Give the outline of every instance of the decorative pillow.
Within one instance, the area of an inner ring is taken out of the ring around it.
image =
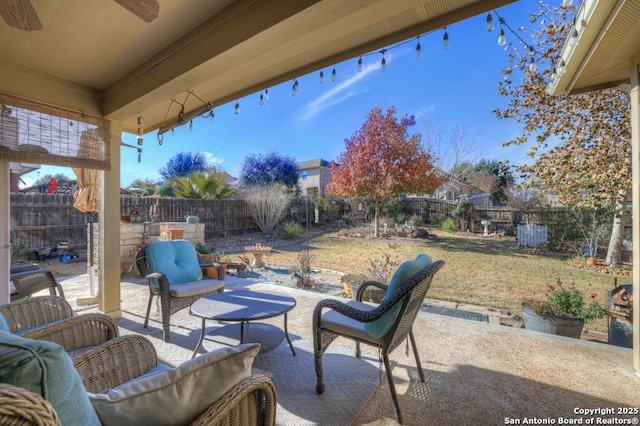
[[[245,344],[234,347],[225,347],[199,356],[185,362],[176,368],[142,377],[100,394],[89,393],[89,397],[103,425],[169,425],[188,424],[194,420],[229,389],[251,374],[251,366],[260,349],[260,344]]]
[[[169,283],[173,284],[202,279],[203,275],[198,261],[198,257],[195,248],[189,241],[183,240],[175,240],[173,241],[157,241],[148,245],[146,249],[146,260],[148,268],[152,272],[158,272],[162,273],[166,276]]]
[[[26,339],[4,331],[0,331],[0,382],[7,383],[29,390],[40,395],[52,404],[58,415],[62,424],[83,426],[100,425],[100,422],[90,402],[80,377],[75,369],[71,360],[62,347],[51,342]]]
[[[386,300],[415,274],[427,266],[432,263],[432,259],[426,254],[420,254],[413,260],[403,262],[393,275],[385,295],[381,301],[381,303]],[[390,330],[399,312],[400,307],[397,303],[378,319],[374,321],[365,324],[364,328],[368,333],[377,338],[385,336]]]

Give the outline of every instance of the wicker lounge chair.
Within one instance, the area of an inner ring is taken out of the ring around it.
[[[224,275],[220,274],[218,279],[203,278],[202,272],[197,253],[192,244],[185,240],[176,240],[172,241],[158,241],[145,246],[136,254],[136,265],[140,274],[148,279],[150,292],[144,327],[148,326],[151,308],[154,297],[159,296],[161,316],[165,342],[169,341],[170,315],[189,306],[200,298],[215,293],[224,291]],[[157,259],[164,255],[166,259]],[[158,265],[156,268],[149,265]],[[187,280],[183,277],[192,277]]]
[[[61,286],[56,280],[51,271],[45,268],[41,268],[38,264],[29,264],[25,265],[19,265],[11,267],[10,272],[10,281],[13,286],[10,297],[12,301],[18,300],[34,294],[45,289],[49,289],[51,295],[57,295],[64,297],[63,290]]]
[[[316,391],[319,395],[324,392],[322,356],[332,341],[341,336],[356,340],[356,356],[360,357],[360,343],[376,346],[380,351],[384,364],[394,406],[394,411],[398,422],[402,425],[402,418],[389,361],[389,354],[408,337],[411,342],[421,382],[425,381],[412,329],[414,321],[435,273],[445,264],[441,260],[421,267],[418,271],[395,283],[397,286],[388,292],[378,306],[362,303],[362,297],[367,287],[372,286],[385,290],[394,285],[394,280],[403,268],[404,263],[396,272],[389,286],[373,281],[364,282],[357,290],[357,300],[346,303],[333,299],[325,299],[318,303],[313,314],[314,344],[314,352],[317,381]],[[381,326],[379,335],[367,324]],[[323,308],[329,310],[323,314]]]
[[[60,345],[73,357],[119,335],[117,324],[111,317],[100,313],[87,313],[73,317],[73,310],[67,301],[59,296],[38,296],[0,306],[0,313],[6,322],[10,332],[29,339],[50,341]]]
[[[86,396],[82,395],[91,411],[91,404],[95,408],[102,424],[119,424],[124,420],[131,422],[130,416],[140,416],[139,408],[144,410],[141,400],[131,406],[139,412],[122,411],[122,406],[116,409],[116,417],[104,417],[104,411],[100,412],[99,403],[89,403],[87,397],[96,399],[113,388],[121,389],[139,380],[154,379],[162,372],[157,370],[158,361],[154,347],[146,337],[138,335],[129,335],[116,338],[74,359],[66,376],[69,383],[79,380],[80,392],[87,392]],[[236,379],[236,383],[220,391],[221,396],[215,400],[207,401],[205,409],[188,414],[193,420],[187,423],[191,425],[270,426],[275,424],[276,394],[272,382],[266,376],[248,373],[246,377]],[[31,425],[59,425],[63,415],[55,411],[55,402],[50,402],[35,390],[29,391],[12,383],[0,383],[0,424]],[[189,395],[169,392],[170,407],[180,407],[180,411],[187,410],[189,405]],[[148,380],[136,391],[142,398],[147,398],[154,388]],[[45,359],[52,363],[55,352],[49,349]],[[251,351],[252,358],[260,348],[245,348],[244,352]],[[46,349],[35,347],[34,352],[44,355]],[[206,400],[208,392],[202,392],[198,397]],[[56,363],[63,369],[65,365],[64,360]],[[156,374],[144,375],[150,368]],[[145,418],[138,419],[139,424],[145,424]],[[157,420],[149,420],[149,424],[154,424]],[[206,376],[204,380],[215,382]],[[91,418],[95,418],[95,414],[91,414]],[[176,394],[180,400],[175,400]],[[26,357],[22,354],[17,356]]]

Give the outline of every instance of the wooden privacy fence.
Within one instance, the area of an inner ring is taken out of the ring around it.
[[[86,248],[88,215],[79,211],[73,207],[74,200],[72,194],[33,194],[11,193],[10,198],[10,225],[13,236],[23,239],[28,251],[40,247],[54,247],[58,241],[66,240],[75,248]],[[135,207],[140,214],[140,221],[150,220],[153,215],[161,222],[178,222],[185,221],[185,216],[195,215],[206,225],[205,238],[210,239],[230,235],[255,232],[259,230],[244,201],[240,199],[209,200],[135,197],[124,195],[121,198],[121,215],[130,215]],[[94,221],[98,220],[98,212],[94,217]]]

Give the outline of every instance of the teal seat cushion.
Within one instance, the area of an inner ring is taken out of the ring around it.
[[[426,254],[420,254],[415,259],[403,262],[393,275],[385,295],[381,301],[381,304],[386,300],[415,274],[427,266],[432,263],[432,259]],[[382,338],[390,331],[398,314],[400,307],[399,302],[378,319],[369,323],[365,324],[365,329],[368,333],[377,338]]]
[[[0,331],[4,331],[9,332],[10,330],[7,322],[3,315],[0,312]]]
[[[158,272],[164,274],[167,278],[169,284],[174,284],[203,279],[203,275],[195,248],[189,241],[183,240],[173,240],[171,241],[159,241],[149,244],[146,248],[146,258],[147,266],[151,272]]]
[[[26,339],[4,331],[0,331],[0,382],[14,385],[38,394],[51,403],[59,417],[62,425],[72,425],[84,426],[101,425],[98,417],[91,404],[80,377],[74,367],[71,359],[61,346],[50,342]]]

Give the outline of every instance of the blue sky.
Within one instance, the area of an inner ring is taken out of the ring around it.
[[[506,51],[497,44],[499,25],[497,16],[493,15],[496,28],[491,34],[485,30],[486,13],[446,28],[450,38],[449,50],[442,49],[443,29],[421,36],[422,59],[415,59],[416,38],[401,45],[390,46],[386,52],[387,72],[381,72],[380,65],[382,55],[378,52],[363,56],[363,72],[357,73],[357,58],[336,64],[337,80],[331,82],[331,68],[324,68],[324,84],[319,84],[319,71],[298,77],[299,91],[292,97],[292,81],[269,88],[269,100],[259,105],[259,92],[238,100],[242,111],[237,115],[233,112],[234,102],[215,109],[215,122],[199,117],[193,121],[193,131],[187,125],[165,134],[162,147],[158,143],[157,132],[145,134],[142,162],[138,164],[136,149],[121,148],[121,187],[127,187],[135,178],[159,180],[158,169],[178,152],[203,152],[213,165],[237,177],[243,159],[250,154],[264,154],[274,151],[301,161],[319,158],[334,160],[345,148],[344,141],[360,128],[372,107],[385,109],[396,105],[398,116],[415,114],[417,123],[409,132],[424,134],[429,127],[448,134],[463,124],[465,130],[473,135],[472,140],[478,151],[472,161],[478,158],[507,160],[516,165],[531,161],[526,157],[527,147],[502,147],[502,143],[519,134],[521,127],[516,121],[497,120],[491,110],[506,106],[507,99],[497,93],[498,82],[503,78],[499,71],[507,65]],[[497,10],[513,29],[528,25],[528,14],[538,6],[533,1],[520,1]],[[44,174],[62,173],[74,178],[71,168],[44,166],[38,171],[22,176],[28,184]],[[124,143],[135,145],[135,135],[123,134]],[[444,136],[438,153],[444,154],[449,137]],[[515,36],[506,29],[507,43],[518,43]]]

